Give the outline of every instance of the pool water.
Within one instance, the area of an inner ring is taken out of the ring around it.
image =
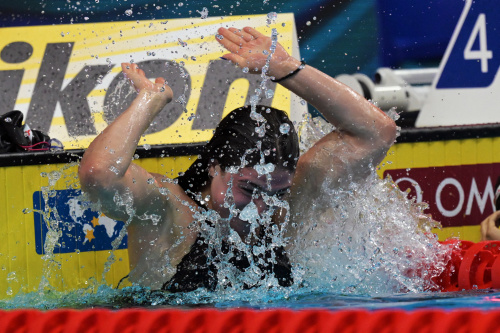
[[[413,310],[431,308],[438,308],[447,310],[463,308],[486,310],[492,310],[500,308],[500,290],[489,289],[448,292],[398,293],[373,296],[365,295],[341,294],[329,292],[301,292],[291,293],[281,297],[271,291],[267,296],[260,295],[256,297],[250,292],[244,292],[240,294],[238,299],[222,299],[207,292],[199,291],[188,293],[173,294],[136,287],[129,287],[119,290],[101,286],[98,290],[91,292],[80,290],[67,293],[54,292],[34,293],[18,295],[11,299],[0,301],[0,309],[24,309],[31,308],[44,310],[66,308],[79,309],[100,308],[119,309],[135,307],[150,309],[172,308],[183,309],[210,308],[225,309],[242,308],[265,309],[286,308],[294,310],[313,309],[342,310],[357,308],[372,310],[391,309]]]

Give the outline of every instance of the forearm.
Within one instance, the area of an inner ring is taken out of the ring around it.
[[[356,145],[362,144],[367,146],[386,147],[392,143],[395,137],[396,129],[394,122],[375,106],[346,86],[334,79],[310,66],[307,66],[279,83],[317,108],[325,118],[342,132],[356,141]],[[224,55],[224,58],[236,63],[240,68],[259,69],[267,62],[266,52],[272,48],[272,39],[252,28],[246,27],[242,30],[231,28],[227,29],[221,28],[218,31],[220,35],[217,39],[230,53]],[[282,79],[295,70],[300,66],[300,61],[291,57],[285,49],[278,43],[270,60],[268,74],[278,79]],[[259,70],[254,70],[253,73],[259,73]]]
[[[283,86],[305,100],[316,108],[325,118],[329,122],[336,126],[339,130],[361,139],[369,141],[375,140],[383,140],[392,143],[395,138],[396,127],[393,120],[374,105],[345,85],[309,65],[304,68],[291,77],[280,82]],[[272,74],[277,78],[281,78],[300,66],[300,61],[290,58],[275,65]]]
[[[82,181],[82,188],[88,185],[97,186],[100,181],[103,186],[107,183],[123,177],[129,168],[138,143],[142,135],[148,127],[151,122],[164,106],[165,102],[154,92],[146,91],[141,91],[128,109],[124,111],[121,115],[100,134],[94,140],[86,151],[82,159],[80,166],[80,177]]]

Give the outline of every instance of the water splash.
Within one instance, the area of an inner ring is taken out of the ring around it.
[[[275,22],[277,19],[277,13],[275,12],[271,12],[267,14],[266,23],[267,25],[271,25],[271,24],[275,23]]]
[[[367,294],[398,292],[419,292],[433,288],[431,278],[439,274],[447,263],[449,252],[446,246],[440,244],[430,230],[434,224],[423,215],[423,209],[410,200],[388,179],[380,180],[373,170],[371,174],[361,185],[354,182],[344,189],[334,189],[328,184],[323,184],[320,195],[313,202],[313,209],[301,218],[310,223],[298,233],[291,255],[292,259],[303,271],[308,287],[312,290],[333,290],[344,293]]]
[[[203,6],[202,11],[200,11],[196,10],[196,12],[200,14],[202,16],[199,18],[203,19],[206,19],[207,18],[209,13],[207,8]]]

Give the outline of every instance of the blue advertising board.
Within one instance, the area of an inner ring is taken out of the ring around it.
[[[94,210],[91,204],[83,199],[80,190],[68,189],[63,190],[53,190],[48,197],[46,202],[41,191],[34,192],[33,197],[36,254],[45,254],[45,246],[49,227],[57,232],[59,236],[52,253],[68,253],[92,251],[113,250],[112,242],[119,236],[120,231],[124,226],[124,222],[114,220]],[[123,249],[127,248],[127,235],[121,241],[117,249]]]

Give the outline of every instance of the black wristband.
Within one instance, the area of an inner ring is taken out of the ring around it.
[[[301,65],[293,71],[283,77],[279,79],[271,79],[272,82],[278,83],[282,81],[295,75],[296,74],[305,67],[306,63],[305,61],[301,61]]]

